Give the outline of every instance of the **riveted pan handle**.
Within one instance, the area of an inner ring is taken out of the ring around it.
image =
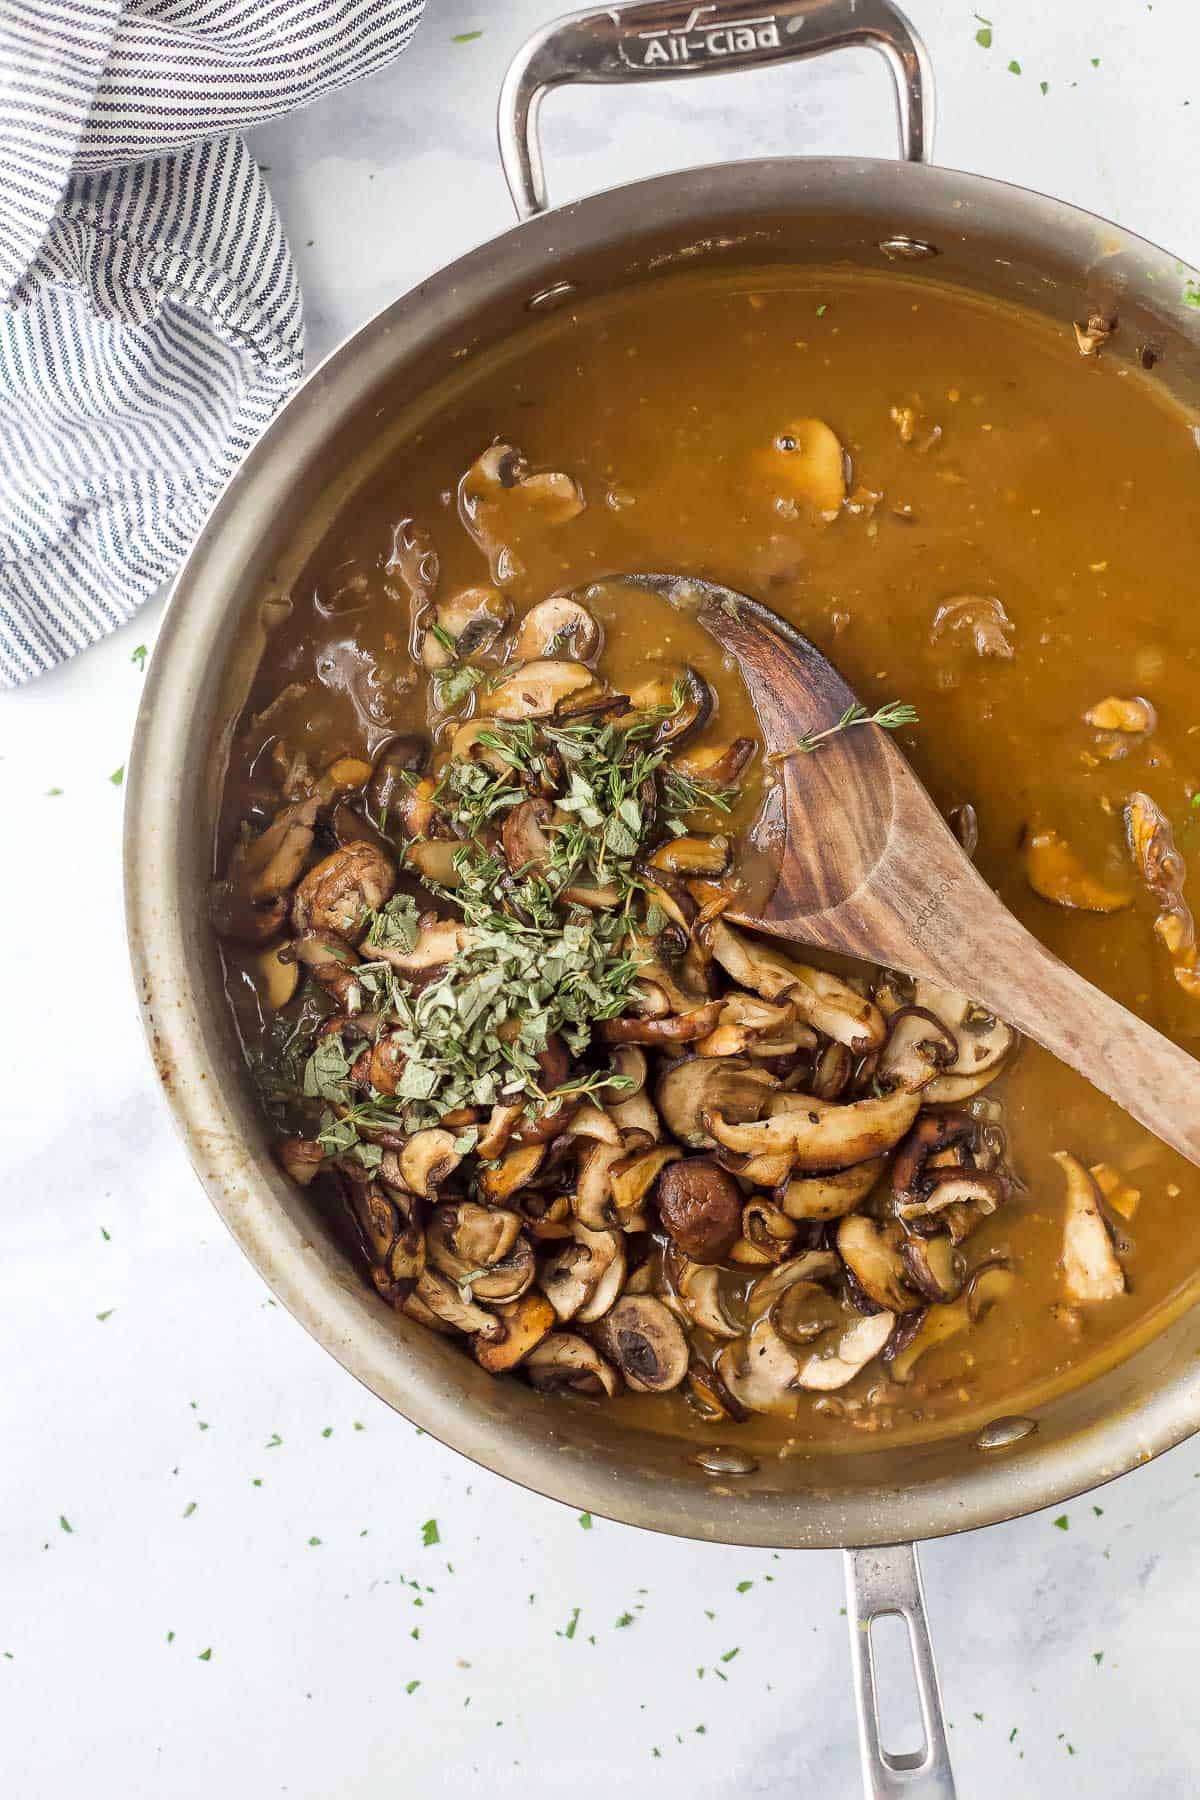
[[[865,1800],[955,1800],[956,1790],[951,1766],[933,1652],[924,1607],[924,1597],[915,1545],[908,1544],[849,1550],[844,1553],[847,1606],[855,1684]],[[881,1742],[877,1674],[870,1629],[875,1619],[899,1616],[907,1630],[924,1738],[920,1751],[890,1754]]]
[[[892,0],[782,0],[757,6],[753,0],[720,0],[714,4],[693,4],[691,0],[648,0],[567,15],[532,34],[510,64],[500,94],[498,126],[501,163],[518,215],[525,219],[547,210],[548,200],[537,129],[539,102],[549,89],[569,83],[645,82],[721,73],[866,45],[880,52],[889,64],[895,85],[902,156],[909,161],[925,161],[931,156],[933,124],[933,80],[923,43]]]

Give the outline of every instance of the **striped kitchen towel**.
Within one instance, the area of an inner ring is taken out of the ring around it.
[[[303,363],[302,307],[290,254],[270,193],[238,132],[366,73],[398,53],[414,30],[425,0],[0,0],[0,685],[14,686],[64,660],[124,622],[178,564],[225,479],[298,381]]]

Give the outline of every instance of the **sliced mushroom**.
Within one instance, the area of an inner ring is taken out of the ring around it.
[[[1066,1178],[1066,1206],[1062,1258],[1064,1283],[1069,1299],[1078,1304],[1108,1300],[1124,1292],[1126,1283],[1103,1212],[1100,1192],[1089,1170],[1071,1152],[1059,1151],[1054,1154]]]
[[[1180,966],[1187,975],[1194,967],[1195,928],[1192,914],[1184,895],[1187,864],[1175,845],[1171,827],[1163,812],[1149,796],[1135,791],[1125,808],[1125,825],[1130,851],[1142,879],[1159,908],[1155,923],[1155,932],[1168,951],[1183,960]],[[1177,977],[1185,987],[1190,985],[1177,968]]]
[[[233,852],[225,879],[214,886],[212,910],[215,927],[222,936],[250,943],[262,943],[279,932],[288,913],[284,895],[298,880],[310,854],[320,802],[315,796],[285,807],[259,836]]]
[[[663,1136],[662,1124],[654,1107],[646,1093],[642,1092],[615,1105],[610,1104],[607,1109],[609,1116],[621,1135],[624,1142],[629,1145],[636,1132],[653,1142],[659,1142]]]
[[[592,664],[598,656],[602,645],[601,628],[592,613],[577,600],[567,595],[557,595],[535,604],[521,620],[514,640],[513,653],[516,660],[527,662],[535,659],[561,656],[565,652],[578,662]]]
[[[921,1222],[930,1219],[947,1229],[955,1243],[963,1241],[983,1218],[992,1214],[1008,1198],[1009,1181],[1002,1172],[977,1169],[941,1169],[929,1174],[924,1194],[920,1199],[896,1204],[897,1216],[917,1230],[921,1230]]]
[[[455,1282],[436,1269],[427,1266],[417,1281],[416,1296],[436,1317],[464,1334],[475,1335],[476,1339],[498,1339],[503,1335],[504,1327],[500,1319],[470,1298],[464,1298]]]
[[[853,1214],[842,1219],[837,1232],[837,1250],[858,1288],[875,1306],[894,1313],[903,1313],[918,1305],[918,1295],[910,1284],[902,1247],[902,1234],[898,1226],[880,1226],[862,1215]]]
[[[680,1385],[686,1376],[689,1357],[687,1341],[679,1322],[662,1302],[654,1297],[625,1295],[594,1328],[600,1348],[618,1368],[631,1388],[638,1392],[657,1393],[666,1392]]]
[[[972,1323],[976,1322],[999,1300],[1007,1297],[1016,1286],[1016,1275],[1010,1264],[1001,1259],[994,1259],[980,1265],[971,1273],[966,1292],[966,1300],[968,1315]]]
[[[456,1148],[453,1133],[440,1128],[429,1128],[415,1133],[408,1139],[400,1153],[400,1170],[406,1184],[413,1193],[430,1198],[439,1186],[456,1170],[462,1159]]]
[[[403,1297],[399,1310],[426,1329],[441,1335],[453,1336],[456,1328],[431,1310],[415,1289]]]
[[[513,532],[532,526],[553,526],[567,522],[584,510],[585,500],[577,483],[568,475],[558,471],[534,472],[522,454],[510,444],[501,442],[490,445],[462,476],[458,493],[459,514],[465,528],[490,560],[493,580],[503,584],[513,579],[519,569],[509,541]]]
[[[260,952],[254,959],[256,971],[255,991],[263,1005],[269,1010],[278,1011],[288,1004],[295,994],[299,981],[299,965],[292,954],[281,955],[282,946],[277,945]]]
[[[372,812],[377,820],[389,821],[402,799],[410,795],[428,759],[429,749],[427,741],[414,734],[405,733],[388,737],[376,750],[367,796]]]
[[[817,418],[798,418],[777,433],[770,449],[754,454],[755,468],[760,478],[768,482],[776,500],[803,507],[810,516],[826,520],[836,517],[846,495],[846,456],[841,443],[829,425]]]
[[[481,697],[480,713],[506,721],[549,718],[569,696],[592,684],[593,674],[583,663],[566,660],[538,659],[518,668]]]
[[[788,1217],[798,1221],[838,1219],[854,1210],[876,1184],[886,1168],[886,1157],[879,1156],[838,1171],[827,1171],[787,1180],[778,1197],[778,1203]]]
[[[537,1172],[546,1154],[545,1144],[534,1143],[507,1150],[493,1166],[480,1168],[477,1177],[480,1190],[488,1200],[494,1203],[503,1202],[517,1193]]]
[[[669,1065],[657,1083],[655,1097],[658,1110],[672,1136],[689,1148],[711,1148],[714,1141],[703,1122],[704,1113],[718,1113],[729,1124],[757,1118],[780,1083],[768,1071],[753,1067],[746,1059],[729,1057],[717,1059],[688,1057]]]
[[[318,1141],[298,1137],[281,1140],[275,1147],[275,1155],[286,1173],[301,1186],[309,1185],[322,1168],[325,1160],[324,1148]]]
[[[748,1411],[731,1393],[717,1369],[694,1351],[690,1356],[687,1377],[689,1399],[709,1424],[725,1417],[742,1423],[749,1416]]]
[[[830,971],[799,963],[735,931],[720,918],[709,927],[709,945],[715,958],[738,985],[748,988],[770,1001],[788,997],[804,1022],[860,1055],[883,1045],[887,1027],[878,1008]]]
[[[570,1222],[572,1241],[544,1266],[539,1277],[539,1285],[553,1306],[558,1318],[564,1322],[577,1318],[582,1322],[595,1321],[606,1313],[620,1294],[626,1272],[625,1240],[620,1232],[612,1230],[591,1231],[575,1219]]]
[[[948,1304],[956,1299],[962,1290],[967,1274],[963,1258],[950,1237],[940,1234],[929,1238],[911,1237],[901,1245],[901,1253],[908,1281],[927,1301]]]
[[[719,834],[710,836],[686,835],[669,839],[652,852],[648,859],[649,866],[657,870],[684,876],[713,876],[722,874],[728,867],[731,854],[731,840],[726,836]]]
[[[628,1045],[615,1047],[609,1060],[612,1082],[603,1090],[606,1100],[625,1104],[637,1098],[645,1090],[648,1068],[648,1063],[644,1050],[637,1046]]]
[[[853,1069],[853,1062],[849,1051],[844,1044],[832,1040],[824,1048],[817,1059],[811,1082],[811,1092],[818,1098],[825,1100],[834,1100],[840,1097],[850,1080]]]
[[[629,700],[634,712],[660,711],[664,714],[648,740],[657,749],[669,743],[676,747],[706,724],[711,716],[716,703],[712,688],[701,673],[689,665],[665,669],[631,689]]]
[[[898,1151],[892,1167],[892,1187],[895,1209],[900,1218],[906,1217],[906,1207],[921,1207],[926,1195],[926,1165],[932,1157],[955,1146],[972,1143],[978,1134],[977,1122],[966,1112],[926,1114],[920,1117]]]
[[[530,1287],[536,1271],[530,1244],[521,1236],[521,1216],[510,1212],[482,1207],[469,1202],[457,1203],[444,1202],[435,1207],[426,1232],[429,1262],[475,1299],[489,1303],[515,1300]]]
[[[426,670],[435,671],[476,653],[491,643],[505,627],[512,613],[509,601],[497,588],[490,586],[471,586],[439,601],[421,639],[421,660]],[[448,648],[443,639],[453,640],[453,652]],[[431,628],[436,622],[437,632]]]
[[[606,1229],[613,1221],[613,1208],[611,1173],[614,1165],[623,1159],[624,1151],[622,1144],[594,1142],[584,1153],[580,1160],[576,1187],[572,1205],[577,1219],[590,1230],[599,1231]]]
[[[1040,897],[1061,907],[1105,914],[1123,910],[1131,904],[1131,894],[1111,887],[1089,873],[1065,839],[1056,830],[1046,829],[1034,832],[1026,838],[1024,849],[1025,871],[1029,884]]]
[[[795,1417],[801,1400],[797,1384],[800,1365],[796,1350],[781,1337],[767,1312],[753,1324],[747,1337],[725,1347],[717,1358],[716,1367],[729,1392],[749,1411],[767,1415]]]
[[[931,643],[950,633],[968,634],[975,652],[979,657],[1011,660],[1015,654],[1011,638],[1015,628],[1001,601],[996,596],[962,596],[947,601],[939,605],[935,613],[930,634]]]
[[[559,1128],[569,1137],[590,1139],[611,1145],[624,1146],[624,1135],[619,1125],[607,1112],[590,1101],[585,1100],[576,1107],[569,1120],[564,1121]]]
[[[690,1043],[704,1036],[716,1026],[721,1010],[720,1001],[710,1001],[688,1011],[663,1017],[624,1017],[602,1020],[598,1033],[604,1041],[615,1044],[630,1043],[652,1046],[671,1046]]]
[[[353,973],[359,961],[358,952],[333,932],[304,932],[290,943],[288,952],[300,965],[309,970],[319,985],[332,995],[344,1010],[351,1013],[359,1009],[362,997],[361,984]]]
[[[723,996],[717,1027],[696,1045],[698,1054],[708,1056],[738,1055],[749,1052],[765,1039],[776,1041],[793,1026],[795,1009],[790,999],[772,1004],[752,994],[736,991]],[[816,1036],[807,1026],[796,1032],[796,1047],[816,1047]]]
[[[788,1154],[794,1167],[802,1171],[833,1170],[866,1161],[890,1149],[906,1134],[916,1115],[920,1098],[897,1090],[891,1094],[840,1105],[801,1096],[781,1095],[770,1104],[773,1109],[784,1103],[802,1102],[802,1111],[773,1111],[767,1118],[737,1125],[717,1111],[706,1111],[701,1122],[723,1146],[747,1154]]]
[[[718,1339],[731,1340],[741,1335],[742,1327],[730,1313],[722,1288],[721,1273],[715,1266],[688,1261],[684,1266],[677,1280],[679,1296],[692,1322]]]
[[[331,931],[356,944],[365,933],[372,913],[378,911],[395,891],[396,871],[387,856],[371,844],[360,842],[335,851],[309,871],[297,887],[292,906],[293,923],[297,932],[310,930]]]
[[[923,978],[913,984],[913,1008],[905,1008],[893,990],[886,988],[880,990],[880,1004],[894,1022],[906,1010],[928,1014],[950,1034],[955,1046],[955,1054],[938,1072],[937,1081],[952,1081],[961,1077],[974,1077],[988,1071],[997,1072],[1011,1053],[1016,1042],[1016,1032],[989,1010],[960,992],[941,988]],[[929,1083],[924,1098],[930,1102],[937,1083]]]
[[[920,1006],[905,1006],[893,1013],[889,1020],[889,1034],[877,1067],[878,1077],[885,1086],[898,1087],[909,1093],[918,1093],[959,1058],[959,1045],[954,1034],[932,1011]]]
[[[483,1161],[492,1161],[498,1158],[507,1147],[524,1114],[524,1102],[508,1104],[499,1103],[493,1106],[487,1123],[476,1142],[475,1149],[477,1156]]]
[[[578,1393],[593,1397],[613,1397],[620,1389],[620,1378],[613,1368],[586,1339],[573,1333],[552,1332],[528,1353],[523,1366],[532,1386],[543,1392]]]
[[[544,872],[550,864],[551,844],[546,828],[553,818],[555,809],[549,800],[535,798],[523,801],[509,811],[502,827],[501,836],[505,857],[512,873],[518,875],[529,871]]]
[[[901,1325],[888,1348],[889,1373],[895,1382],[905,1384],[912,1380],[917,1361],[931,1350],[969,1328],[971,1322],[965,1296],[951,1304],[930,1306],[923,1314],[914,1318],[912,1331],[905,1331]]]
[[[411,950],[402,950],[382,944],[369,946],[371,958],[378,961],[387,961],[401,974],[411,979],[426,976],[451,962],[455,956],[471,948],[475,937],[467,927],[454,920],[434,920],[428,915],[429,922],[422,924]]]
[[[504,1373],[519,1365],[553,1330],[557,1321],[554,1309],[541,1293],[530,1290],[516,1300],[496,1307],[500,1333],[480,1333],[472,1342],[473,1352],[481,1367],[493,1374]]]
[[[813,1391],[830,1391],[846,1385],[882,1350],[891,1334],[895,1321],[894,1315],[886,1311],[861,1317],[847,1327],[835,1341],[823,1340],[819,1349],[812,1352],[802,1365],[797,1376],[798,1386]]]
[[[610,1176],[612,1199],[624,1229],[644,1228],[644,1216],[639,1213],[640,1203],[657,1180],[660,1188],[668,1165],[678,1163],[683,1154],[679,1147],[669,1144],[656,1143],[636,1149],[611,1167]]]
[[[671,766],[673,771],[702,786],[720,789],[734,786],[759,749],[756,740],[748,737],[741,737],[726,743],[683,750],[673,756]]]

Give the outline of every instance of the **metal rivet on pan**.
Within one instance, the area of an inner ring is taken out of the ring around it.
[[[1031,1418],[1020,1416],[1005,1416],[992,1421],[980,1430],[974,1441],[975,1447],[984,1450],[1004,1449],[1016,1443],[1037,1431],[1037,1422]]]
[[[536,311],[549,310],[561,304],[571,296],[577,292],[577,284],[569,281],[562,281],[553,284],[532,295],[526,303],[527,310]]]
[[[890,260],[915,260],[940,255],[939,249],[927,241],[919,240],[904,234],[898,234],[880,241],[879,247]]]
[[[700,1451],[692,1460],[710,1473],[716,1475],[747,1475],[756,1471],[759,1465],[755,1459],[746,1453],[737,1449],[718,1446],[713,1446]]]

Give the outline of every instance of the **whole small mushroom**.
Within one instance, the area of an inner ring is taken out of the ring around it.
[[[723,1261],[741,1233],[742,1195],[734,1178],[709,1156],[691,1156],[663,1168],[653,1192],[662,1222],[678,1249],[694,1263],[707,1264]]]

